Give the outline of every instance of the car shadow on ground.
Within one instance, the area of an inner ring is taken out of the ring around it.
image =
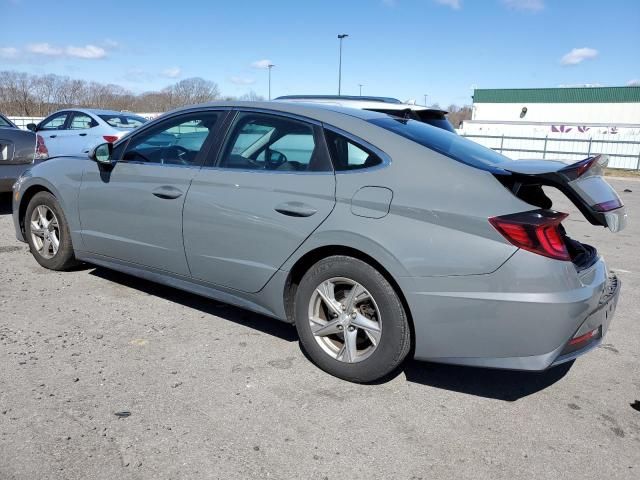
[[[105,280],[119,284],[152,295],[160,297],[206,314],[210,314],[276,337],[289,342],[293,342],[298,339],[295,327],[291,325],[253,312],[187,292],[102,267],[96,267],[89,273]]]
[[[0,194],[0,215],[8,215],[12,213],[12,196],[11,192],[4,192]]]
[[[407,381],[435,388],[487,398],[512,402],[547,388],[564,377],[571,367],[572,362],[541,372],[528,372],[497,370],[441,364],[409,360],[396,371],[373,384],[377,385],[386,383],[403,373]],[[97,267],[89,273],[102,279],[157,296],[204,313],[216,316],[289,342],[299,340],[294,326],[268,317],[210,299],[101,267]],[[311,361],[307,353],[301,348],[302,353]]]

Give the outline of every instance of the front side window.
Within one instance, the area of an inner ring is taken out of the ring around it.
[[[60,113],[44,121],[38,130],[59,130],[64,128],[65,123],[68,116],[68,112]]]
[[[382,164],[380,157],[363,146],[359,145],[343,136],[327,129],[325,133],[328,146],[334,165],[335,171],[347,171],[373,167]]]
[[[323,147],[317,143],[313,126],[307,123],[283,117],[263,114],[241,113],[235,121],[223,151],[219,167],[255,170],[288,171],[330,171],[331,167]]]
[[[81,113],[75,113],[73,117],[70,125],[70,129],[74,130],[83,129],[88,129],[93,127],[98,124],[89,116],[85,114]]]
[[[122,159],[126,161],[132,161],[158,164],[179,165],[189,166],[197,164],[200,151],[208,136],[214,128],[219,115],[215,112],[208,111],[184,115],[166,120],[152,128],[133,137],[128,144]]]

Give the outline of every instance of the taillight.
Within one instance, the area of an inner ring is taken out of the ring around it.
[[[610,200],[605,202],[599,203],[593,206],[594,210],[601,212],[606,212],[617,209],[622,207],[623,205],[620,199],[616,198],[617,199]]]
[[[45,143],[44,139],[41,135],[37,134],[36,137],[36,144],[35,159],[41,160],[49,158],[48,150]]]
[[[570,262],[571,259],[559,227],[561,221],[569,214],[547,210],[536,210],[533,211],[489,218],[489,222],[511,243],[518,247],[547,257]]]
[[[560,170],[570,181],[576,179],[580,177],[593,167],[596,163],[600,161],[601,155],[596,156],[588,158],[578,162],[570,165]]]
[[[118,136],[112,135],[104,135],[103,137],[105,141],[109,143],[113,143],[117,141],[118,140]]]

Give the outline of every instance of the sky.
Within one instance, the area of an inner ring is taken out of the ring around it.
[[[342,94],[357,95],[362,84],[362,94],[413,99],[442,106],[470,104],[473,88],[513,88],[588,85],[619,86],[640,83],[640,0],[334,0],[208,1],[192,0],[82,1],[0,0],[0,70],[14,70],[37,74],[53,73],[74,78],[119,84],[137,93],[161,88],[185,78],[200,77],[217,82],[224,95],[241,95],[251,90],[266,97],[268,88],[267,64],[272,63],[272,96],[295,94],[338,94],[338,34],[348,34],[343,43]]]

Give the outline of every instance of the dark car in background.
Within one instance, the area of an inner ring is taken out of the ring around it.
[[[0,114],[0,192],[10,192],[15,181],[25,170],[49,157],[47,149],[42,136],[30,131],[20,129],[4,115]]]

